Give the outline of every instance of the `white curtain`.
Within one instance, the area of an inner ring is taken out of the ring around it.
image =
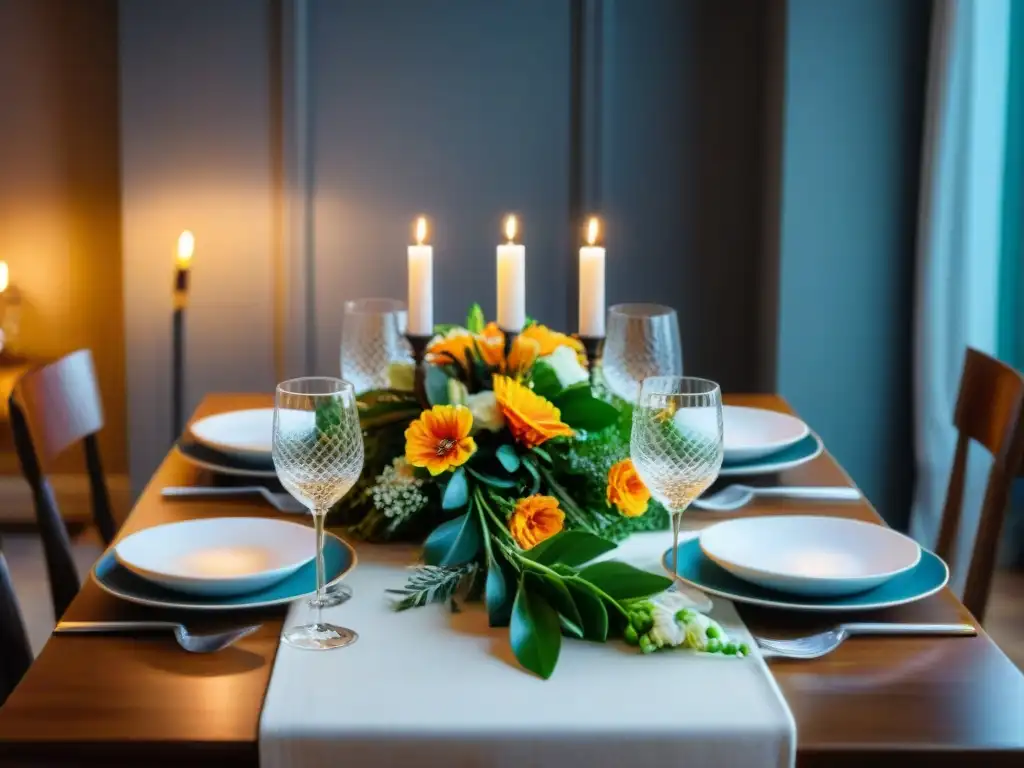
[[[997,343],[998,287],[1008,69],[1010,0],[937,0],[934,8],[924,140],[918,237],[915,330],[915,447],[918,475],[910,533],[925,546],[935,546],[957,436],[952,421],[964,353],[967,345],[993,354]],[[952,586],[961,591],[990,463],[984,451],[971,446],[962,523],[954,560]]]

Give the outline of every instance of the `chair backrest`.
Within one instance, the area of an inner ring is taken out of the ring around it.
[[[13,585],[4,555],[0,550],[0,707],[5,701],[31,665],[33,658],[23,620],[14,591]]]
[[[78,350],[53,363],[25,374],[15,386],[10,397],[10,421],[15,444],[24,475],[32,490],[37,520],[44,548],[55,615],[59,619],[81,587],[72,553],[70,540],[45,471],[50,462],[80,440],[83,444],[90,483],[93,518],[104,542],[108,544],[113,540],[116,530],[101,462],[96,434],[103,425],[102,411],[91,353],[87,350]]]
[[[983,619],[1011,486],[1024,460],[1024,376],[1009,366],[979,351],[967,348],[954,419],[959,435],[936,550],[940,557],[950,561],[961,521],[969,440],[973,440],[985,447],[993,459],[982,504],[976,537],[967,573],[963,602],[979,621]]]

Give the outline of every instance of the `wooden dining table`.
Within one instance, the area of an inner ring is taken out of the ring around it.
[[[259,717],[274,663],[285,610],[273,609],[230,619],[263,621],[262,628],[226,651],[207,655],[184,653],[170,637],[53,635],[19,686],[0,710],[0,766],[24,765],[257,766]],[[811,661],[772,660],[769,665],[794,715],[797,729],[797,764],[806,768],[856,766],[1024,766],[1024,676],[980,627],[976,637],[855,637],[824,658]],[[211,478],[172,451],[163,461],[120,531],[121,536],[161,523],[216,516],[275,516],[279,514],[258,499],[163,499],[161,488],[210,482]],[[118,601],[88,581],[64,616],[70,620],[112,620],[161,616],[199,627],[211,626],[209,616],[161,612]],[[734,514],[689,512],[721,519],[745,515],[818,513],[882,523],[869,502],[799,502],[763,499]],[[976,622],[950,590],[910,605],[858,616],[870,621]],[[738,606],[749,628],[755,633],[779,636],[800,634],[823,627],[823,617]],[[781,473],[775,480],[786,485],[851,486],[851,479],[827,451],[809,463]],[[192,418],[224,411],[273,405],[270,395],[216,394],[206,397]],[[733,395],[725,402],[793,412],[783,399],[774,395]],[[829,616],[825,626],[847,617]]]

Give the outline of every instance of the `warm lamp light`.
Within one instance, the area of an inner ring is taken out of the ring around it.
[[[514,244],[517,231],[517,220],[514,215],[510,215],[506,218],[505,225],[505,233],[509,244]]]
[[[9,285],[9,268],[6,261],[0,261],[0,293],[6,291]]]
[[[176,262],[178,270],[184,270],[189,269],[194,252],[195,240],[193,233],[188,230],[184,230],[178,238],[177,247],[177,255]]]

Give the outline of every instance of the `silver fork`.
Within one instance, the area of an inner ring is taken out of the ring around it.
[[[813,659],[821,657],[833,651],[849,637],[857,635],[891,636],[914,635],[971,636],[978,634],[976,628],[969,624],[952,624],[851,623],[840,625],[833,629],[805,637],[790,639],[775,639],[756,637],[754,639],[765,657],[777,657],[799,659]]]
[[[180,647],[187,651],[195,653],[212,653],[226,648],[260,628],[260,624],[252,625],[225,631],[201,634],[191,632],[182,624],[173,622],[155,621],[82,622],[68,621],[60,621],[54,629],[55,634],[87,633],[98,634],[117,634],[152,631],[172,631]]]

